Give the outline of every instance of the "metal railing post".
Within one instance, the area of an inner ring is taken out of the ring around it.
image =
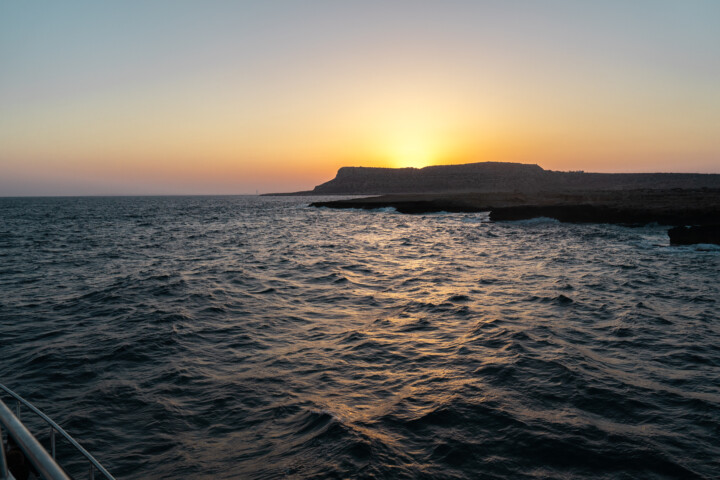
[[[1,399],[0,401],[0,421],[4,426],[30,462],[46,480],[71,480],[50,456],[38,441],[27,429],[5,404]]]
[[[51,426],[50,425],[51,439],[51,454],[53,459],[57,458],[56,457],[56,450],[55,433],[55,429]]]
[[[2,433],[2,428],[0,428],[0,480],[5,480],[9,479],[9,473],[6,460],[5,453],[5,446],[3,442]]]
[[[5,386],[0,383],[0,389],[15,399],[17,403],[16,407],[17,417],[13,413],[0,399],[0,404],[8,411],[4,412],[0,409],[0,426],[4,424],[7,429],[11,428],[8,422],[12,419],[23,428],[42,449],[42,453],[56,465],[55,461],[56,453],[56,443],[55,439],[56,433],[61,435],[65,440],[90,462],[92,466],[90,474],[93,479],[95,471],[99,472],[107,479],[114,480],[113,476],[86,450],[60,426],[33,405]],[[51,429],[51,449],[52,457],[45,449],[26,428],[19,419],[20,405],[23,405],[47,424]],[[12,438],[17,438],[14,434]],[[50,479],[57,477],[47,477]]]

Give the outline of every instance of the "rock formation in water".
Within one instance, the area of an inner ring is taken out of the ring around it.
[[[720,245],[720,224],[711,225],[693,226],[689,227],[681,226],[673,228],[668,231],[671,245],[711,244],[716,244]]]
[[[604,223],[630,225],[640,225],[654,223],[665,225],[705,224],[717,221],[719,212],[717,208],[712,209],[697,205],[682,204],[664,208],[656,208],[652,205],[623,204],[589,204],[532,205],[527,205],[503,207],[493,209],[490,214],[490,219],[494,221],[507,221],[524,220],[541,217],[552,218],[561,222],[574,223]]]
[[[491,221],[509,221],[545,217],[553,218],[562,222],[583,223],[608,223],[632,225],[655,223],[666,225],[717,225],[720,221],[720,189],[676,189],[664,190],[658,189],[517,193],[420,194],[405,194],[316,202],[310,204],[317,207],[374,209],[392,206],[402,213],[424,213],[441,211],[454,212],[470,212],[489,211]]]

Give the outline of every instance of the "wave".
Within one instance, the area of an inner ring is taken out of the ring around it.
[[[393,215],[303,208],[304,199],[240,197],[141,198],[22,200],[4,203],[0,239],[0,322],[3,381],[61,422],[119,478],[488,478],[712,478],[720,468],[716,421],[720,414],[720,334],[717,330],[720,258],[715,247],[668,247],[661,228],[561,224],[543,219],[490,225],[485,214]],[[86,475],[85,465],[71,463],[71,475]]]

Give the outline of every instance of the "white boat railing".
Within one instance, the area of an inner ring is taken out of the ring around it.
[[[86,450],[60,426],[32,404],[5,386],[0,383],[0,389],[13,398],[16,403],[15,414],[0,398],[0,423],[21,449],[29,461],[45,480],[69,480],[68,476],[56,460],[56,433],[66,440],[87,459],[89,466],[88,478],[94,480],[96,471],[109,480],[115,480],[113,476]],[[50,428],[50,453],[46,450],[20,420],[21,406],[24,406],[46,423]],[[12,478],[8,471],[3,447],[3,451],[0,455],[0,480]]]

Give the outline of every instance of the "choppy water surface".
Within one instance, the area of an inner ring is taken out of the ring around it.
[[[119,478],[346,478],[717,478],[720,473],[720,251],[669,246],[665,228],[559,224],[547,221],[490,224],[484,214],[445,214],[406,216],[391,212],[338,211],[308,208],[306,198],[215,197],[131,198],[0,199],[0,380],[37,404],[85,444]]]

